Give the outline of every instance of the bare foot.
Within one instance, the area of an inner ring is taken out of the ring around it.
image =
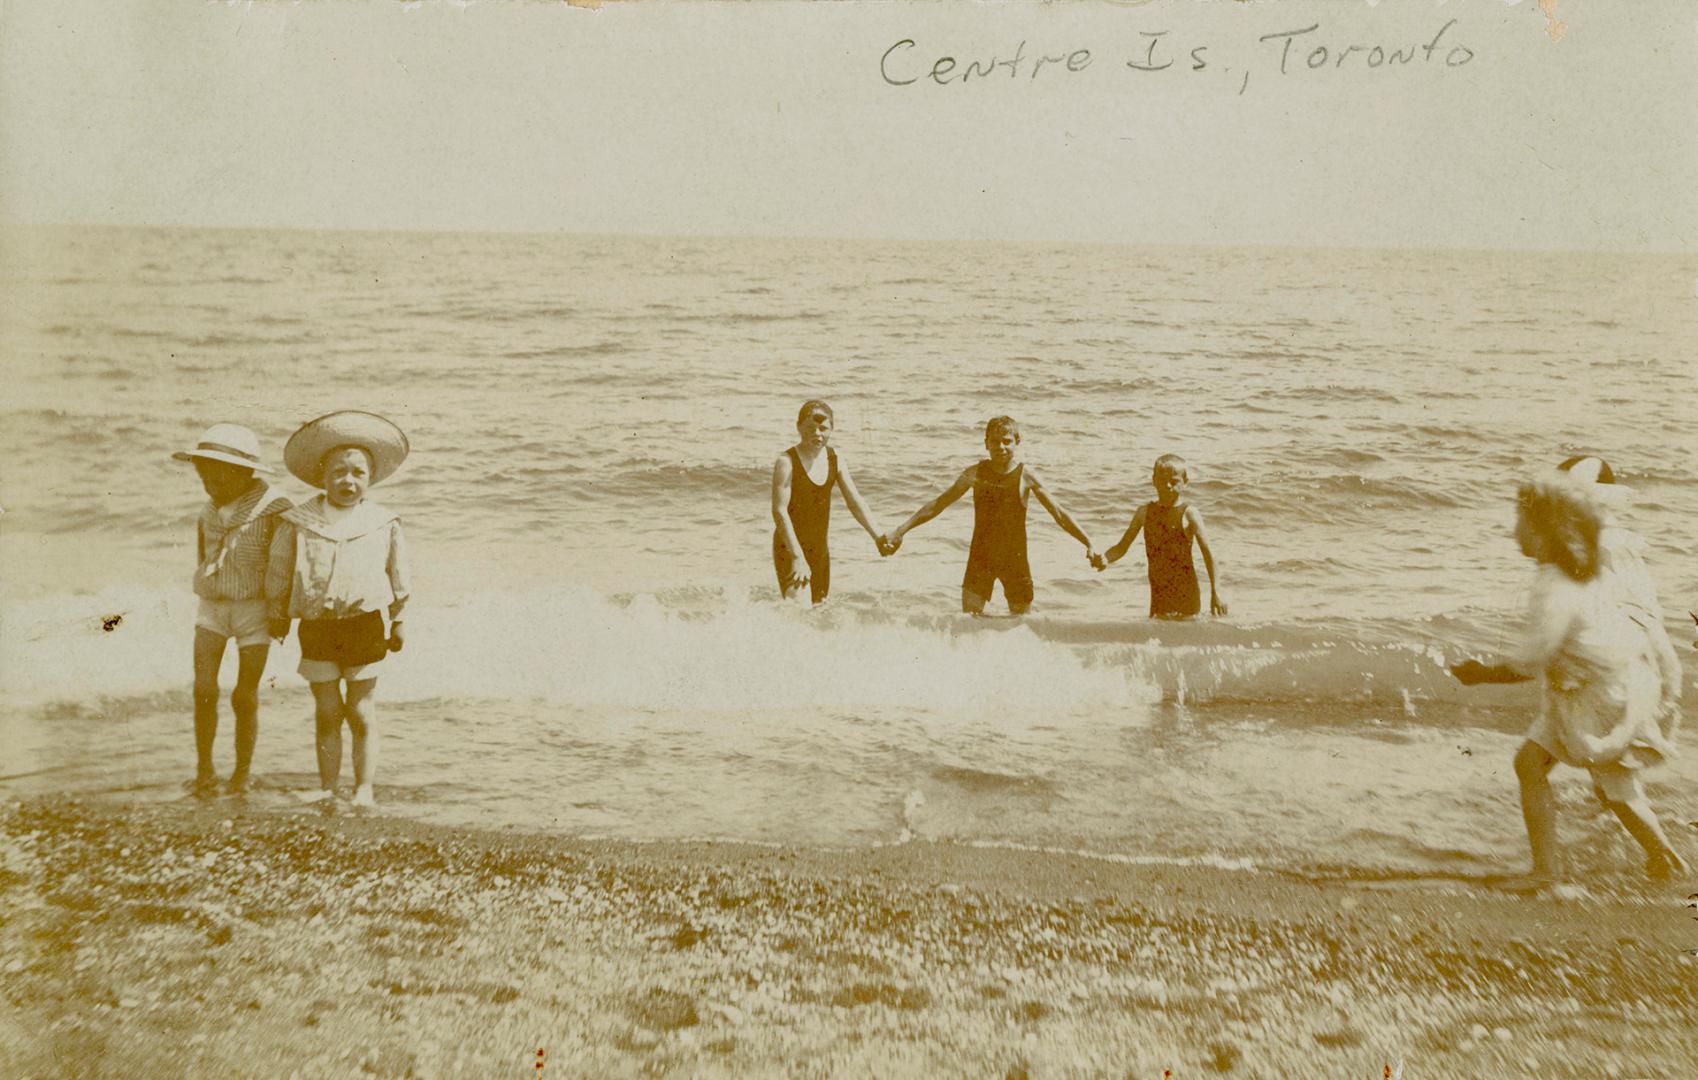
[[[242,773],[233,773],[225,784],[225,790],[227,794],[235,796],[245,795],[251,787],[251,781],[249,775]]]
[[[308,791],[296,792],[295,796],[300,802],[309,804],[327,802],[333,798],[334,792],[330,789],[322,789],[315,791]]]
[[[217,794],[219,785],[217,777],[211,774],[198,774],[188,786],[189,793],[198,799],[206,799],[211,798]]]
[[[375,801],[372,786],[368,784],[358,787],[352,801],[352,805],[359,807],[375,807]]]

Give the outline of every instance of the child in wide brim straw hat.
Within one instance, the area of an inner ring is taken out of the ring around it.
[[[368,488],[392,475],[410,452],[407,437],[393,422],[370,412],[341,411],[315,419],[299,428],[286,444],[283,461],[293,475],[324,492],[284,514],[271,547],[266,588],[273,637],[286,637],[291,619],[300,619],[301,675],[308,680],[315,698],[317,752],[321,789],[307,797],[311,802],[331,798],[340,772],[343,722],[351,730],[356,805],[372,805],[376,750],[376,679],[387,653],[401,650],[404,638],[400,615],[409,595],[409,573],[399,517],[365,497]]]

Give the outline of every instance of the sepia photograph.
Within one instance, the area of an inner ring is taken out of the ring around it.
[[[355,1078],[797,1077],[1192,1078],[1698,1077],[1698,495],[1698,18],[1682,0],[238,0],[8,0],[0,26],[0,1076]]]

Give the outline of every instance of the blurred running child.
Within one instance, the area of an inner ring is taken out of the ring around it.
[[[1513,886],[1535,890],[1556,882],[1561,873],[1555,820],[1556,804],[1547,776],[1557,761],[1590,770],[1595,792],[1646,852],[1648,874],[1655,879],[1686,876],[1689,868],[1672,847],[1644,793],[1640,773],[1673,753],[1673,745],[1658,725],[1658,713],[1665,694],[1656,643],[1629,614],[1622,583],[1604,568],[1599,543],[1605,514],[1582,484],[1549,478],[1523,485],[1518,492],[1516,538],[1523,553],[1538,565],[1520,655],[1506,662],[1464,661],[1450,670],[1465,685],[1524,681],[1534,676],[1541,680],[1541,706],[1514,760],[1532,859],[1531,876]]]

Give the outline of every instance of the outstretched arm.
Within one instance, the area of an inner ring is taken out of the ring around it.
[[[1068,512],[1050,496],[1035,473],[1028,467],[1024,472],[1024,478],[1033,494],[1061,528],[1081,543],[1087,550],[1087,558],[1094,567],[1099,558],[1089,538]]]
[[[899,546],[905,534],[922,524],[933,519],[971,489],[976,466],[970,466],[962,472],[952,485],[938,496],[918,509],[911,517],[886,538],[886,544],[892,553]]]
[[[845,503],[856,520],[873,540],[878,545],[882,532],[874,521],[855,484],[843,456],[840,452],[837,456],[839,482]]]
[[[787,590],[809,582],[810,571],[788,513],[788,505],[791,493],[792,473],[791,457],[787,454],[780,454],[775,462],[772,479],[771,512],[779,537],[789,552],[793,569],[791,579],[783,584]]]
[[[1188,506],[1185,513],[1185,522],[1187,530],[1195,539],[1203,559],[1210,585],[1210,611],[1213,616],[1227,615],[1227,607],[1218,595],[1216,569],[1201,513],[1193,507]]]
[[[1104,554],[1098,568],[1101,569],[1120,560],[1126,553],[1144,526],[1147,506],[1140,506],[1135,512],[1121,539]]]
[[[1533,677],[1521,672],[1511,665],[1500,663],[1487,664],[1476,658],[1470,658],[1450,667],[1449,671],[1462,685],[1499,684],[1508,684],[1529,681]]]
[[[1489,662],[1474,657],[1449,667],[1450,674],[1465,685],[1504,684],[1530,681],[1561,648],[1574,616],[1572,610],[1565,609],[1551,590],[1536,589],[1523,627],[1521,644],[1516,656],[1490,658]]]

